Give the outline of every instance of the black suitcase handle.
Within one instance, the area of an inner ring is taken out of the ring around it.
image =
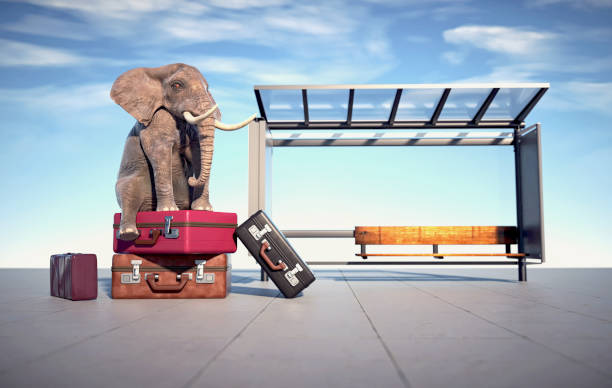
[[[179,292],[183,290],[189,279],[187,276],[181,276],[180,282],[173,284],[160,284],[156,282],[157,278],[158,278],[158,274],[153,274],[153,276],[147,276],[146,280],[149,286],[153,292]]]
[[[266,241],[263,241],[260,250],[260,255],[271,269],[275,271],[279,270],[283,270],[287,268],[285,262],[284,264],[281,260],[278,264],[274,264],[270,259],[265,252],[267,250],[270,248],[270,244]]]

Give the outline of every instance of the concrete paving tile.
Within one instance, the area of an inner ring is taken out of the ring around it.
[[[453,307],[436,298],[424,293],[413,287],[408,287],[402,282],[389,283],[388,288],[378,288],[370,285],[350,282],[359,300],[379,332],[389,339],[418,337],[427,338],[439,338],[443,337],[454,338],[510,338],[515,335],[459,309]],[[392,283],[395,287],[390,290]]]
[[[119,331],[104,337],[96,338],[33,363],[15,367],[0,376],[4,386],[19,387],[45,386],[50,387],[139,387],[145,386],[174,388],[182,386],[226,344],[227,339],[175,336],[170,333],[152,333],[135,337]]]
[[[0,326],[0,346],[3,350],[0,354],[0,372],[20,364],[37,358],[97,335],[101,335],[109,331],[114,330],[130,322],[142,319],[148,315],[169,308],[174,308],[184,301],[173,301],[176,303],[168,303],[172,301],[150,301],[124,301],[128,303],[116,303],[107,309],[94,308],[86,309],[86,306],[95,305],[95,300],[89,303],[79,303],[80,308],[61,311],[57,313],[44,315],[34,320],[8,323]]]
[[[458,308],[469,311],[473,314],[523,335],[529,336],[537,339],[550,337],[591,339],[596,338],[612,339],[612,324],[606,321],[565,311],[552,307],[529,301],[522,300],[495,293],[488,290],[465,286],[467,287],[451,292],[447,289],[429,289],[425,291],[436,296]]]
[[[513,285],[503,284],[495,285],[476,285],[476,287],[486,289],[492,292],[509,296],[516,299],[529,301],[566,311],[587,315],[612,322],[612,299],[608,299],[565,290],[559,287],[555,288],[533,286],[530,284],[517,287]],[[612,294],[612,287],[609,292]]]
[[[226,299],[186,300],[172,309],[164,310],[148,316],[142,321],[126,325],[122,328],[122,332],[128,332],[135,336],[144,330],[148,333],[159,333],[160,337],[165,333],[171,332],[175,335],[192,337],[196,335],[202,338],[230,338],[237,333],[265,307],[273,299],[266,297],[236,295],[230,294]]]
[[[369,323],[363,314],[350,289],[344,281],[340,282],[330,279],[323,278],[318,280],[305,290],[300,297],[291,299],[279,298],[274,301],[248,330],[267,331],[273,328],[276,336],[288,338],[327,338],[339,336],[351,336],[355,338],[372,337],[374,334]]]
[[[603,340],[601,339],[568,339],[559,339],[554,342],[545,343],[552,348],[599,371],[612,379],[612,339]]]
[[[612,286],[610,279],[611,268],[547,268],[531,266],[528,274],[529,284],[535,286],[548,287],[564,291],[597,297],[608,301],[612,300]]]
[[[277,337],[273,335],[265,335],[252,331],[238,339],[215,360],[194,383],[193,386],[230,387],[364,387],[405,387],[381,345],[376,339],[354,341],[347,337],[332,339],[306,339]]]
[[[271,304],[262,316],[252,324],[248,330],[264,332],[270,331],[276,336],[284,338],[302,338],[315,339],[339,337],[346,337],[358,340],[364,338],[372,338],[374,334],[369,323],[359,307],[354,301],[349,301],[345,304],[327,304],[316,307],[312,305],[303,304],[298,301],[278,300]]]
[[[509,387],[531,386],[536,387],[599,387],[610,386],[612,382],[608,377],[589,368],[567,359],[538,345],[519,338],[511,339],[489,339],[473,338],[451,339],[429,339],[416,338],[391,341],[389,346],[397,361],[410,381],[413,388],[424,387]]]
[[[64,299],[56,298],[48,296],[44,296],[40,297],[35,297],[8,302],[0,303],[0,326],[7,323],[12,322],[25,321],[33,319],[37,319],[47,314],[51,314],[66,310],[71,307],[71,302]]]

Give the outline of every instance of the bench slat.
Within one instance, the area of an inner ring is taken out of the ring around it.
[[[360,245],[478,245],[503,244],[517,244],[518,229],[513,226],[355,226],[355,244]]]

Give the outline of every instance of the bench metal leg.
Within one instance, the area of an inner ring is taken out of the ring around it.
[[[259,271],[261,272],[260,275],[260,280],[263,281],[268,281],[268,276],[266,272],[262,269]]]
[[[369,257],[366,256],[366,245],[362,244],[361,247],[361,255],[364,255],[360,257],[364,260],[365,260]]]
[[[526,282],[527,280],[527,265],[525,259],[521,258],[518,261],[518,277],[520,282]]]

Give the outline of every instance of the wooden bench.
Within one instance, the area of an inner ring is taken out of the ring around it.
[[[526,279],[525,259],[526,253],[511,253],[511,245],[518,243],[518,229],[513,226],[356,226],[354,232],[355,244],[361,246],[361,252],[354,255],[364,258],[381,256],[416,257],[432,257],[440,260],[446,257],[503,257],[516,260],[516,262],[495,261],[491,262],[466,262],[460,261],[448,262],[444,264],[519,264],[519,280]],[[505,245],[505,253],[445,253],[439,252],[438,245]],[[432,252],[428,253],[366,253],[366,245],[432,245]],[[428,262],[414,262],[410,264],[425,264]]]

